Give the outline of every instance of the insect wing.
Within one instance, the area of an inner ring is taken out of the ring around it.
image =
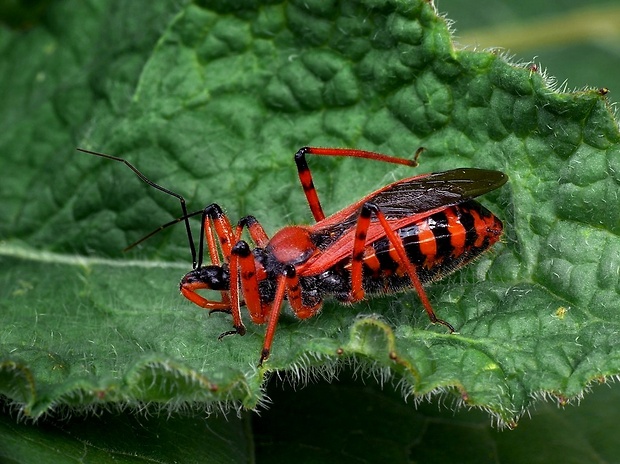
[[[388,185],[372,193],[355,203],[315,224],[312,229],[316,236],[322,235],[331,237],[330,242],[335,241],[342,235],[355,226],[362,205],[367,202],[371,202],[377,205],[389,219],[409,219],[413,222],[429,215],[439,208],[443,208],[464,202],[500,187],[507,181],[507,176],[499,171],[484,170],[471,168],[462,168],[453,170],[423,175],[401,180]],[[318,248],[323,248],[319,239]]]
[[[351,255],[355,228],[359,215],[359,210],[364,203],[371,202],[378,206],[386,216],[395,230],[408,226],[450,206],[459,204],[489,192],[503,185],[508,179],[503,172],[470,168],[461,168],[452,170],[418,176],[395,182],[367,196],[358,202],[316,224],[313,228],[313,235],[318,248],[323,251],[307,262],[304,268],[310,274],[321,271]],[[385,232],[374,217],[367,234],[367,243],[371,243],[383,236]]]
[[[502,172],[469,168],[461,168],[427,175],[396,182],[366,197],[363,202],[371,202],[377,205],[388,218],[400,218],[419,214],[434,210],[438,208],[451,206],[479,196],[498,188],[507,181],[507,176]]]

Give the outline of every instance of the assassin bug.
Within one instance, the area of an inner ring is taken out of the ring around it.
[[[416,167],[420,148],[412,161],[363,150],[305,147],[295,154],[295,161],[303,190],[316,223],[308,226],[296,225],[286,226],[269,238],[255,216],[245,216],[233,227],[221,208],[214,203],[199,211],[188,213],[183,197],[151,181],[125,159],[80,149],[84,152],[124,163],[149,185],[180,200],[183,216],[162,226],[129,247],[136,245],[160,230],[181,221],[185,222],[194,267],[180,281],[180,291],[189,300],[210,312],[225,312],[232,315],[233,330],[222,333],[219,338],[234,334],[244,335],[246,331],[241,315],[241,306],[247,306],[252,322],[267,325],[259,366],[268,358],[284,299],[300,319],[310,318],[319,311],[325,297],[330,296],[344,303],[358,302],[368,295],[384,294],[415,288],[431,322],[442,324],[454,333],[452,325],[436,316],[423,288],[424,284],[437,280],[471,261],[499,240],[503,227],[499,219],[473,199],[503,185],[508,177],[499,171],[463,168],[402,179],[379,189],[329,217],[325,217],[305,155],[355,157]],[[188,218],[202,214],[198,252],[197,254]],[[202,288],[221,292],[221,300],[209,300],[198,293]],[[254,249],[241,236],[245,229],[254,243]],[[212,263],[204,266],[205,246]]]

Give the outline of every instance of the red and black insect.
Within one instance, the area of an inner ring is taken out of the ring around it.
[[[305,155],[356,157],[416,167],[418,151],[413,161],[361,150],[304,147],[294,155],[299,177],[316,224],[307,226],[297,225],[285,227],[269,238],[255,216],[245,216],[234,228],[218,204],[212,204],[200,211],[188,213],[183,197],[152,182],[125,159],[84,150],[80,151],[125,163],[146,183],[180,200],[183,216],[161,227],[137,243],[168,226],[181,221],[185,222],[194,267],[180,282],[180,292],[195,304],[212,312],[225,312],[232,315],[233,330],[221,334],[219,338],[234,334],[244,335],[246,331],[241,314],[241,306],[246,306],[253,322],[257,324],[268,323],[259,364],[268,359],[283,303],[286,299],[297,317],[304,319],[315,315],[321,308],[324,298],[331,297],[345,303],[357,302],[371,295],[384,294],[415,288],[431,322],[442,324],[454,333],[452,325],[436,316],[423,288],[424,284],[437,280],[470,262],[498,241],[503,227],[499,219],[473,199],[503,185],[508,177],[499,171],[463,168],[411,177],[389,184],[329,217],[325,217]],[[198,254],[193,241],[189,217],[202,214]],[[221,299],[209,300],[197,292],[203,289],[220,291]],[[247,229],[254,247],[241,237]],[[205,247],[211,263],[204,266]]]

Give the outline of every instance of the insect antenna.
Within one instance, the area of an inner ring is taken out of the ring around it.
[[[149,179],[128,161],[122,158],[98,152],[96,152],[80,148],[77,148],[78,151],[123,163],[128,167],[144,182],[150,186],[178,199],[181,205],[183,216],[157,229],[142,239],[126,248],[129,249],[145,240],[162,229],[181,221],[185,221],[186,229],[191,253],[192,257],[193,267],[195,269],[197,265],[196,258],[196,252],[189,221],[189,217],[198,214],[198,212],[188,214],[185,199],[180,195],[155,183]]]
[[[171,221],[160,226],[138,240],[124,248],[122,252],[126,252],[137,246],[147,240],[161,231],[169,227],[187,219],[200,214],[204,211],[203,210],[199,210],[187,214],[186,216],[179,217]]]

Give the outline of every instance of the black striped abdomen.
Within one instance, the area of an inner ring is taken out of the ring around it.
[[[456,270],[478,256],[499,240],[503,228],[500,220],[476,201],[471,200],[461,204],[449,207],[422,220],[398,231],[410,261],[415,265],[419,277],[422,283],[428,283]],[[398,258],[396,251],[385,237],[371,244],[375,253],[365,259],[364,287],[369,293],[393,291],[410,285],[409,279],[404,275],[405,269]]]

